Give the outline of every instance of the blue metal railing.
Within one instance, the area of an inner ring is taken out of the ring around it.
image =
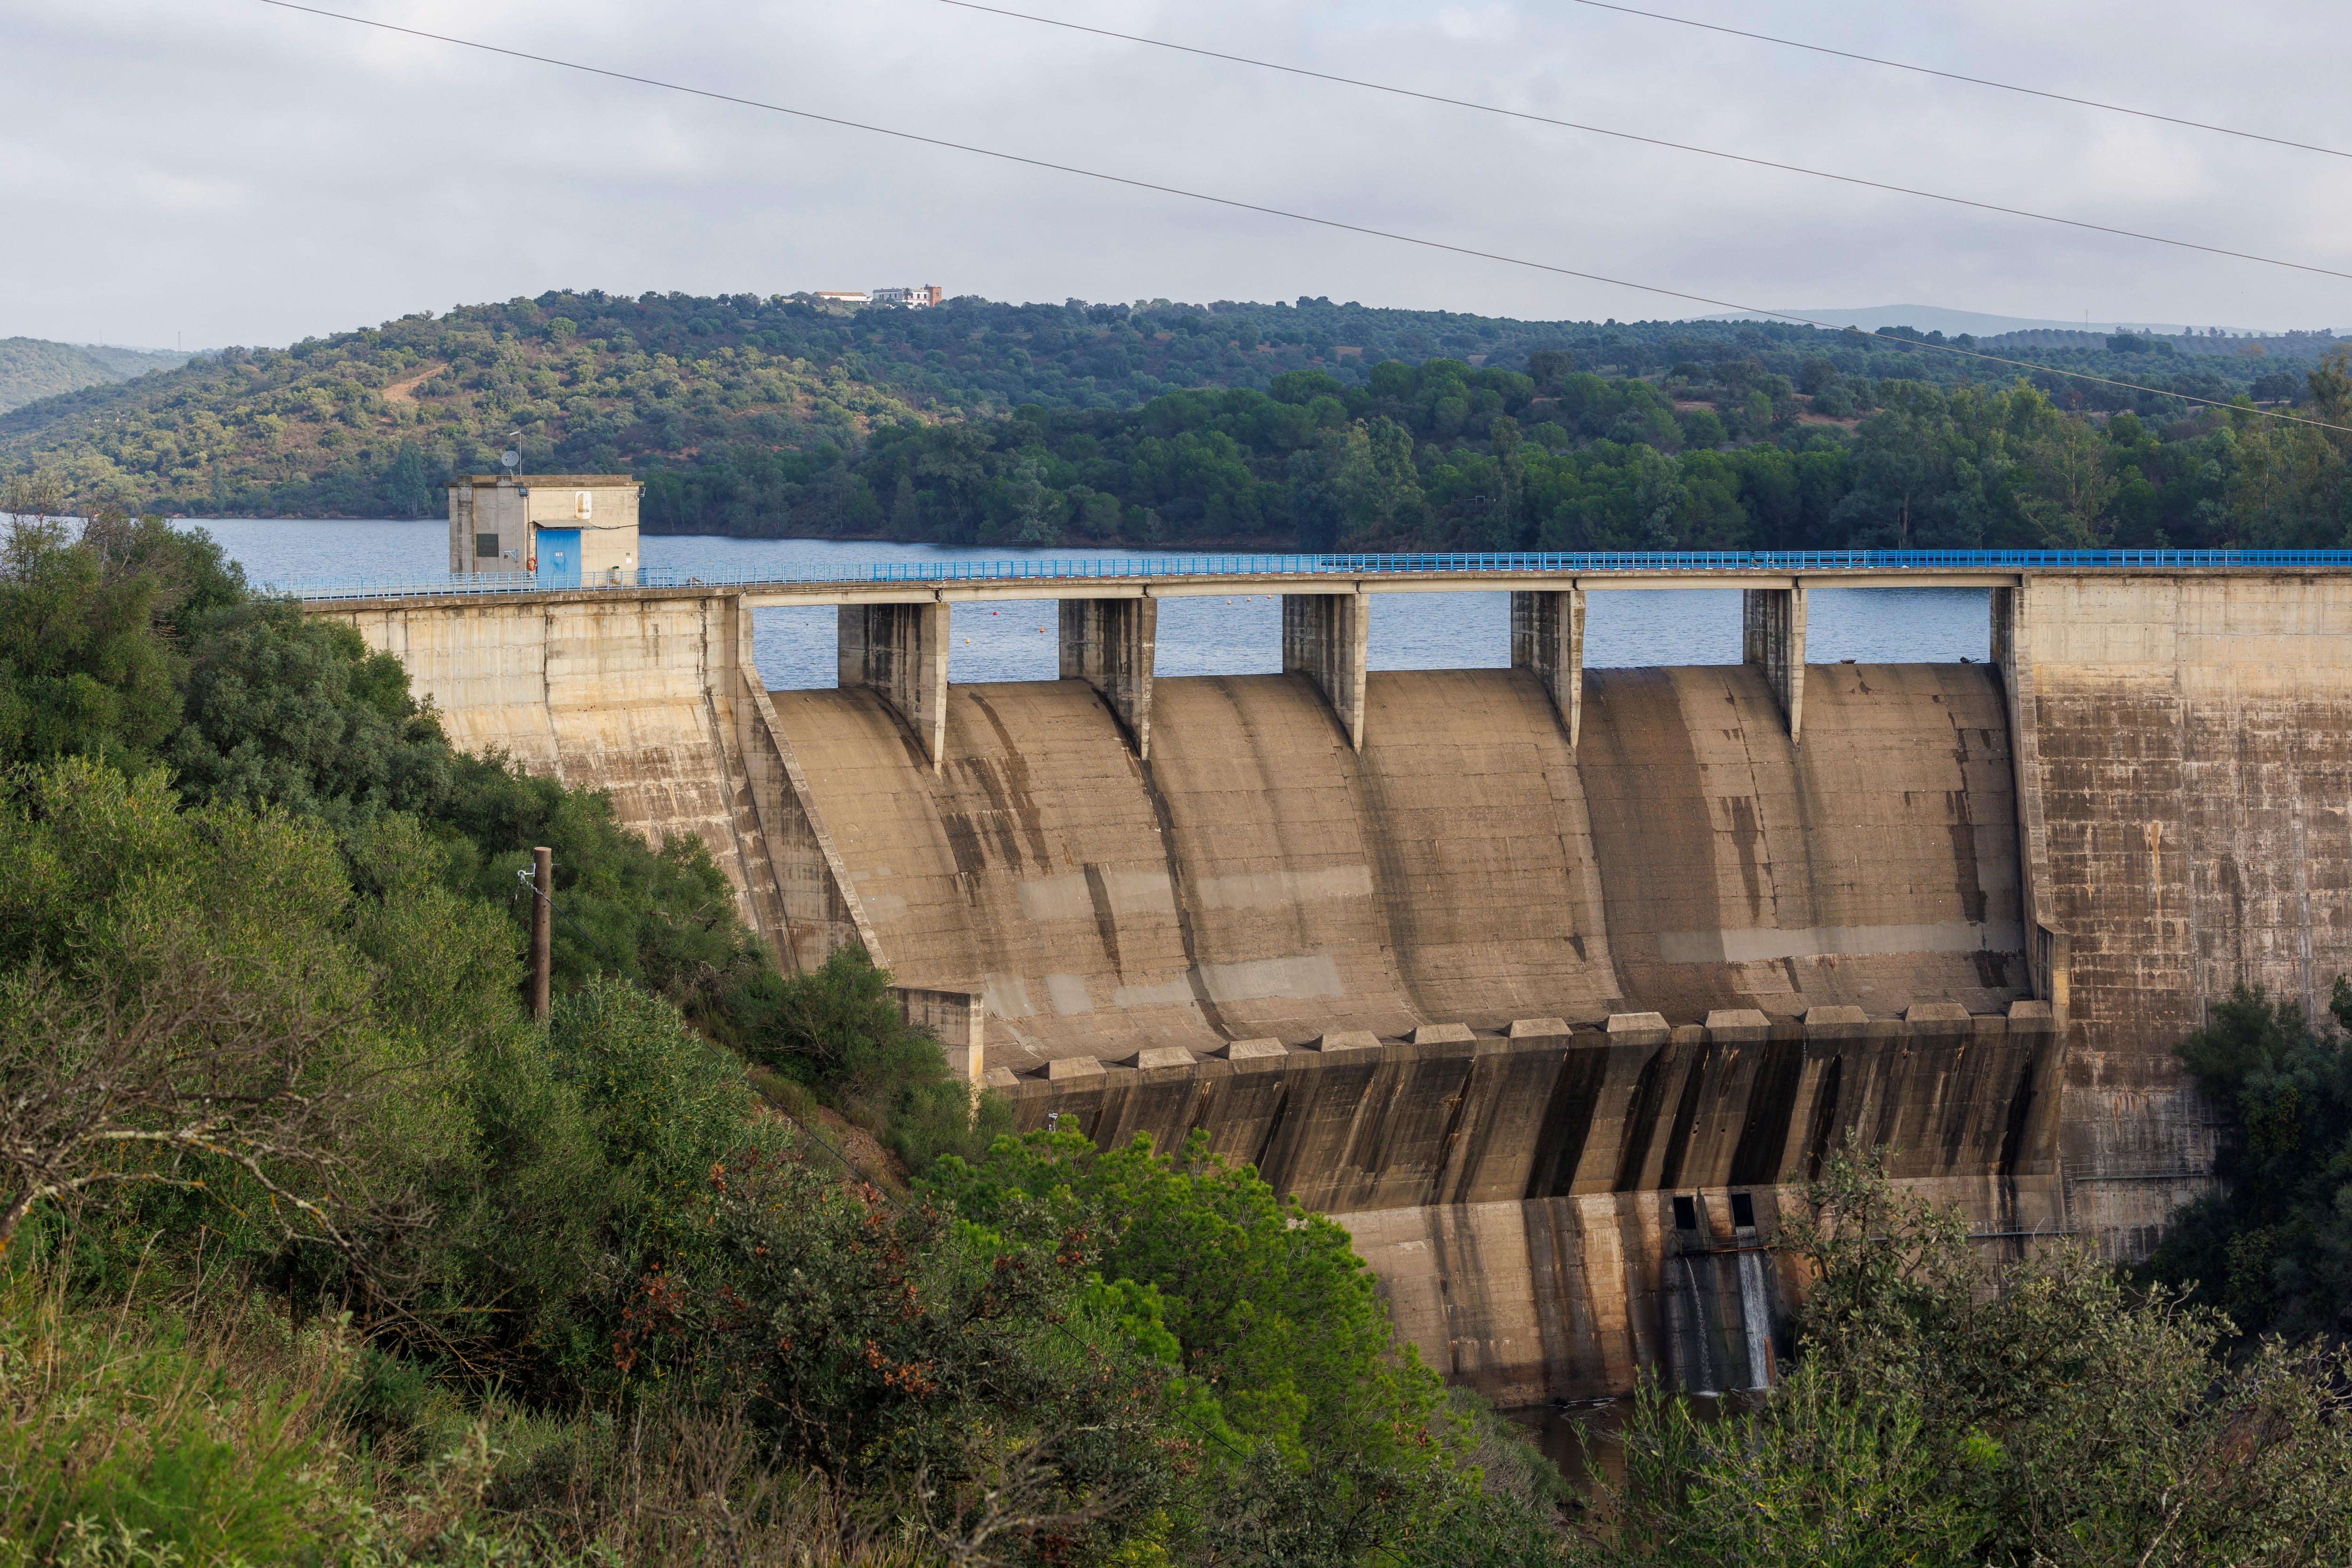
[[[2352,549],[2264,550],[2141,549],[1909,550],[1451,554],[1156,555],[1130,557],[971,559],[886,561],[777,573],[719,573],[657,568],[596,573],[577,583],[523,574],[479,574],[265,586],[267,591],[313,600],[498,594],[575,590],[780,587],[904,583],[1403,575],[1496,575],[1754,571],[1764,572],[2026,570],[2069,569],[2326,568],[2352,571]]]

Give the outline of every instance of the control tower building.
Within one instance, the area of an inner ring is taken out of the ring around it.
[[[635,584],[639,565],[639,512],[643,486],[626,475],[472,475],[448,481],[449,556],[452,575],[530,575],[549,588]]]

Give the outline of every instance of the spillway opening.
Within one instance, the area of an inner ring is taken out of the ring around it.
[[[1810,592],[1807,661],[1815,664],[1852,660],[1866,664],[1985,662],[1991,654],[1988,593],[1977,589],[1815,589]],[[1583,658],[1587,669],[1740,664],[1742,595],[1735,590],[1590,591]],[[1506,668],[1510,663],[1510,607],[1507,592],[1371,594],[1366,664],[1374,671]],[[1162,677],[1278,674],[1282,659],[1281,598],[1276,593],[1166,598],[1160,604],[1153,674]],[[1055,600],[957,603],[950,609],[950,684],[1057,679],[1059,672]],[[761,609],[754,612],[754,663],[771,691],[833,688],[837,683],[837,612],[832,605]]]
[[[1848,660],[1864,664],[1947,664],[1963,661],[1990,663],[1991,652],[1990,590],[1966,588],[1897,588],[1837,589],[1814,587],[1809,591],[1808,662],[1830,664]],[[1734,603],[1727,622],[1734,632],[1730,655],[1721,662],[1737,662],[1738,593],[1728,593]]]
[[[762,685],[770,691],[834,688],[837,684],[837,643],[838,613],[835,606],[824,605],[756,610],[753,613],[753,662]]]

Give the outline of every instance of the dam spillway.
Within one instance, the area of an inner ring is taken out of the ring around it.
[[[1394,1036],[1443,1021],[1492,1029],[1534,1015],[1596,1025],[1616,1012],[1659,1010],[1694,1020],[1713,1008],[1862,1004],[1895,1013],[1917,999],[2002,1009],[2026,988],[2006,725],[1995,684],[1982,666],[1838,666],[1812,673],[1805,744],[1793,745],[1755,671],[1723,666],[1589,674],[1581,745],[1572,752],[1544,690],[1524,671],[1370,674],[1363,750],[1351,749],[1310,682],[1293,674],[1158,681],[1152,758],[1138,759],[1093,690],[1076,681],[958,686],[950,693],[943,767],[922,768],[887,706],[865,689],[772,693],[774,710],[890,962],[928,984],[961,977],[987,998],[992,1063],[1017,1069],[1062,1055],[1121,1056],[1151,1045],[1209,1051],[1238,1038],[1307,1039],[1333,1028]]]
[[[1401,674],[1363,667],[1361,582],[1285,582],[1285,674],[1152,680],[1150,595],[1184,583],[602,590],[313,602],[403,658],[457,742],[611,791],[623,819],[649,835],[697,831],[737,885],[746,916],[790,965],[862,940],[906,982],[981,1019],[987,1071],[1030,1124],[1070,1114],[1099,1140],[1194,1130],[1349,1227],[1432,1364],[1506,1399],[1621,1392],[1645,1364],[1700,1382],[1754,1372],[1736,1325],[1795,1281],[1759,1281],[1749,1246],[1773,1227],[1780,1180],[1850,1134],[1897,1146],[1904,1182],[1964,1206],[1989,1246],[2073,1233],[2117,1256],[2145,1253],[2170,1209],[2206,1184],[2212,1131],[2168,1048],[2240,980],[2315,1006],[2352,958],[2343,891],[2352,880],[2352,575],[2339,566],[2090,566],[1969,571],[1993,596],[1991,665],[1807,665],[1801,573],[1720,573],[1685,581],[1751,587],[1745,664],[1651,670],[1580,669],[1581,593],[1632,584],[1566,574],[1476,580],[1514,591],[1514,669]],[[958,592],[1062,598],[1063,680],[950,686],[940,633]],[[795,596],[844,606],[840,687],[767,693],[749,665],[751,609]]]

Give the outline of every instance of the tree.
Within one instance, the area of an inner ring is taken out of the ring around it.
[[[97,506],[74,540],[59,517],[67,504],[54,478],[39,476],[13,480],[1,507],[10,512],[9,535],[0,555],[0,759],[44,758],[59,754],[110,755],[129,766],[155,758],[179,727],[178,656],[167,635],[178,618],[236,590],[208,541],[184,543],[156,518],[134,519],[114,507]]]
[[[1486,540],[1491,549],[1507,551],[1517,546],[1523,515],[1526,509],[1526,464],[1518,423],[1507,415],[1496,419],[1490,430],[1489,439],[1498,462],[1501,480]]]
[[[436,814],[446,807],[454,784],[453,757],[435,720],[410,697],[405,669],[393,653],[371,653],[353,627],[311,620],[291,601],[253,601],[219,609],[192,624],[183,724],[167,752],[185,793],[194,800],[273,805],[340,822],[387,810]]]
[[[2086,548],[2103,544],[2112,530],[2105,514],[2120,484],[2109,466],[2110,444],[2085,422],[2063,415],[2032,387],[2021,385],[2007,395],[2017,407],[2009,423],[2021,436],[2007,445],[2020,461],[2020,509],[2040,532],[2040,543],[2054,548]]]
[[[2315,1030],[2296,1003],[2241,986],[2212,1009],[2208,1023],[2179,1042],[2175,1052],[2225,1119],[2214,1166],[2222,1190],[2196,1199],[2178,1214],[2149,1266],[2153,1277],[2180,1289],[2196,1283],[2245,1331],[2276,1330],[2296,1334],[2339,1333],[2352,1318],[2352,1051],[2342,1030],[2352,1028],[2352,983],[2339,977],[2329,1001],[2336,1029]]]
[[[224,808],[184,817],[160,773],[131,782],[99,762],[68,758],[43,768],[16,768],[0,787],[0,1249],[43,1205],[75,1208],[137,1187],[166,1187],[219,1198],[285,1241],[319,1241],[356,1260],[358,1226],[404,1225],[411,1195],[369,1168],[375,1116],[390,1076],[415,1066],[375,1027],[367,973],[337,936],[348,893],[333,838],[322,829]]]
[[[1360,423],[1341,429],[1319,432],[1315,444],[1292,454],[1286,466],[1287,491],[1286,500],[1297,549],[1311,552],[1336,549],[1351,524],[1349,497],[1363,491],[1370,466],[1370,447]]]
[[[1575,370],[1575,356],[1567,350],[1540,350],[1530,353],[1528,360],[1528,372],[1535,382],[1539,396],[1555,396],[1568,375]]]
[[[2238,414],[2234,445],[2237,462],[2228,486],[2229,515],[2239,540],[2253,548],[2326,548],[2352,537],[2352,482],[2347,482],[2347,462],[2352,462],[2352,436],[2310,424],[2286,425]],[[2309,394],[2306,418],[2338,426],[2352,419],[2352,353],[2339,347],[2305,377]]]
[[[403,441],[384,476],[384,500],[390,515],[400,517],[429,517],[440,509],[426,472],[424,457],[412,442]]]
[[[1862,423],[1853,461],[1853,487],[1829,517],[1829,531],[1846,534],[1854,549],[1971,548],[1982,541],[1988,514],[1986,453],[1980,433],[1990,422],[1980,395],[1965,388],[1949,397],[1916,383],[1887,383],[1882,390],[1885,409]]]
[[[1712,409],[1698,409],[1679,415],[1681,445],[1696,449],[1711,449],[1723,445],[1728,439],[1728,434],[1721,419]]]
[[[1255,1171],[1210,1155],[1201,1134],[1173,1155],[1154,1155],[1148,1138],[1106,1152],[1074,1132],[1045,1132],[1000,1139],[980,1163],[943,1160],[927,1186],[972,1223],[992,1228],[1061,1193],[1072,1194],[1102,1215],[1102,1274],[1153,1291],[1161,1321],[1181,1346],[1181,1368],[1213,1391],[1224,1421],[1247,1439],[1265,1441],[1296,1461],[1318,1453],[1348,1452],[1388,1465],[1443,1466],[1450,1448],[1428,1436],[1443,1399],[1441,1385],[1409,1345],[1397,1344],[1375,1285],[1339,1225],[1277,1198]]]
[[[1009,496],[1013,513],[1016,539],[1024,544],[1051,544],[1058,538],[1059,531],[1045,515],[1048,494],[1041,479],[1035,462],[1024,458],[1013,470]]]
[[[1654,448],[1644,445],[1633,448],[1634,530],[1639,549],[1664,550],[1678,547],[1677,520],[1689,497],[1678,466]]]

